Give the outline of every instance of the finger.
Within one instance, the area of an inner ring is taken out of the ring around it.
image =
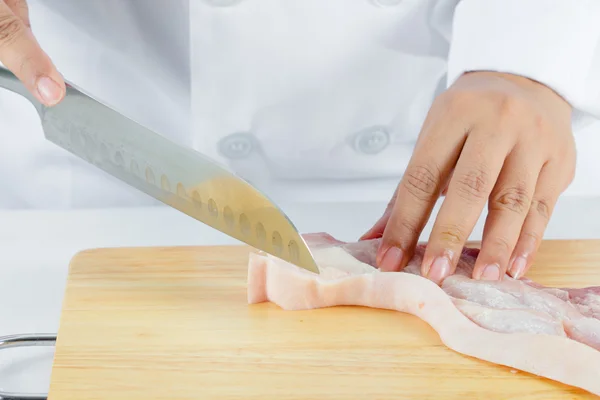
[[[14,14],[21,19],[26,27],[29,28],[31,27],[30,23],[29,14],[29,9],[26,0],[4,0],[7,6],[11,9]]]
[[[560,194],[567,185],[560,186],[561,182],[555,178],[561,176],[562,168],[558,163],[548,163],[541,170],[537,183],[531,206],[525,220],[519,236],[518,241],[511,256],[509,268],[509,273],[513,278],[518,279],[525,275],[529,269],[539,248],[548,223]]]
[[[507,271],[510,257],[518,240],[524,222],[529,210],[535,189],[538,176],[543,164],[543,160],[533,158],[526,147],[516,148],[507,158],[494,188],[491,193],[488,204],[489,211],[484,228],[482,243],[473,271],[473,278],[495,281],[501,279]]]
[[[425,125],[414,152],[398,187],[397,197],[386,225],[376,259],[378,265],[382,271],[399,271],[403,269],[412,256],[421,233],[429,217],[442,189],[443,185],[455,164],[458,158],[467,134],[466,130],[457,117],[449,123],[445,118],[441,118],[435,123]]]
[[[467,140],[457,164],[448,188],[448,192],[436,219],[426,249],[422,265],[422,275],[439,284],[456,269],[458,259],[467,240],[483,209],[494,186],[503,164],[504,160],[510,149],[509,135],[492,135],[474,132]]]
[[[64,81],[47,55],[40,47],[31,31],[19,17],[13,13],[12,9],[5,3],[0,0],[0,61],[17,76],[29,91],[42,103],[48,106],[55,105],[64,97],[65,89]]]

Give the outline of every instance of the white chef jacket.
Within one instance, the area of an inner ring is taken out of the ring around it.
[[[600,2],[594,0],[78,0],[29,0],[33,32],[66,78],[123,113],[175,141],[210,156],[258,186],[277,201],[388,201],[407,164],[423,121],[434,98],[467,70],[489,70],[516,73],[545,83],[567,99],[575,108],[573,123],[579,154],[576,180],[569,190],[573,193],[600,194],[599,166],[600,128]],[[156,202],[44,140],[37,116],[25,100],[2,90],[0,100],[0,208],[65,208],[146,205]]]

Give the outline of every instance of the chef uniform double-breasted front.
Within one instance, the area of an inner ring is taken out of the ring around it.
[[[584,0],[85,0],[29,0],[33,32],[66,78],[136,120],[179,143],[211,156],[258,186],[277,201],[387,201],[404,172],[425,117],[434,98],[467,70],[492,70],[520,74],[547,84],[567,99],[575,108],[573,123],[579,152],[578,173],[571,190],[586,193],[600,193],[597,177],[600,121],[600,4]],[[3,90],[0,94],[0,208],[66,208],[146,205],[154,201],[44,140],[37,116],[25,100]]]

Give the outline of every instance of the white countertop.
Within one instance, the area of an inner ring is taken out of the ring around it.
[[[0,335],[23,333],[53,333],[57,332],[69,261],[80,250],[98,247],[234,244],[238,242],[186,216],[178,211],[165,207],[128,209],[102,209],[63,211],[0,211],[0,322]],[[362,203],[322,203],[281,205],[301,232],[325,231],[342,240],[356,240],[380,215],[386,204]],[[48,388],[53,349],[33,348],[29,349],[11,349],[0,352],[0,390],[46,392]],[[546,239],[600,238],[600,197],[562,197],[546,232]],[[485,213],[473,232],[472,239],[480,239]],[[431,221],[422,235],[422,240],[426,240],[431,228]]]

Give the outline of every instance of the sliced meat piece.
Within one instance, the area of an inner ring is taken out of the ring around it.
[[[305,236],[322,274],[317,275],[269,255],[251,253],[249,262],[248,281],[248,300],[249,304],[270,301],[287,310],[302,310],[343,305],[353,305],[395,310],[412,314],[422,319],[436,331],[445,345],[460,353],[520,370],[587,390],[600,396],[600,320],[598,316],[598,288],[580,289],[546,288],[527,279],[516,280],[506,275],[501,282],[474,281],[470,278],[478,249],[464,249],[456,274],[446,279],[441,287],[419,275],[424,246],[419,246],[404,272],[382,272],[373,267],[379,240],[350,243],[344,243],[326,234],[311,234]]]
[[[600,320],[593,318],[584,317],[574,320],[563,320],[565,331],[568,336],[572,339],[588,345],[600,351]]]
[[[593,288],[579,289],[563,289],[563,292],[567,292],[569,301],[576,305],[579,309],[581,313],[589,317],[600,319],[600,287],[591,287]]]
[[[454,304],[459,310],[463,314],[478,325],[486,329],[502,333],[528,333],[553,335],[566,337],[565,329],[561,321],[551,318],[548,314],[526,309],[500,309],[488,307],[462,299],[453,299]]]
[[[506,309],[528,309],[547,314],[557,319],[574,318],[579,318],[583,316],[573,304],[558,297],[550,292],[534,288],[520,281],[507,277],[498,282],[478,281],[462,276],[451,276],[443,282],[442,287],[450,296],[467,300],[493,308]]]

